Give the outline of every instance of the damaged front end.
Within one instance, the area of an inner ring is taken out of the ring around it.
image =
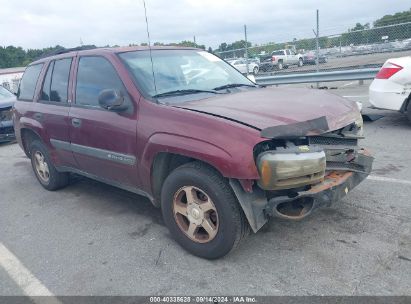
[[[364,149],[358,147],[358,139],[362,138],[362,120],[359,119],[346,127],[330,132],[323,133],[327,129],[325,117],[320,119],[288,126],[275,127],[262,130],[262,136],[271,139],[259,143],[254,150],[255,159],[260,178],[254,187],[252,193],[245,193],[234,180],[229,181],[240,202],[252,228],[256,232],[271,217],[277,217],[290,220],[299,220],[304,218],[317,208],[321,206],[329,206],[343,197],[369,175],[372,168],[373,157]]]

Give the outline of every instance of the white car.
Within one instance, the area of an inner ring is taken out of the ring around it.
[[[406,113],[411,122],[411,56],[397,58],[388,59],[384,64],[371,84],[369,90],[369,100],[373,107],[381,109],[386,109],[398,111]]]
[[[228,62],[243,74],[247,74],[246,60],[244,59],[236,59],[238,60],[233,60]],[[255,75],[258,73],[259,69],[259,65],[255,63],[249,61],[248,66],[248,73],[251,73]]]

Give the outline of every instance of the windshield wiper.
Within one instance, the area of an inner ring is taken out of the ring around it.
[[[256,87],[256,85],[247,84],[237,83],[230,83],[232,84],[228,84],[220,86],[219,86],[213,89],[214,90],[218,91],[219,90],[238,87],[244,86],[251,87]]]
[[[157,94],[152,96],[153,97],[155,98],[160,97],[175,96],[193,94],[200,93],[204,93],[223,94],[214,90],[209,90],[191,89],[183,89],[181,90],[174,90]]]

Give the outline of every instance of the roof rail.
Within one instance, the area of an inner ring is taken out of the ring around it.
[[[36,60],[37,60],[45,58],[52,56],[68,53],[74,51],[88,50],[98,48],[94,45],[84,45],[86,46],[82,46],[71,48],[67,48],[61,47],[57,49],[46,53],[42,55],[35,59]]]

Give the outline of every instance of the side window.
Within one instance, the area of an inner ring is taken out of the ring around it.
[[[53,72],[51,80],[50,95],[50,101],[57,102],[67,102],[68,98],[68,86],[70,70],[72,59],[68,58],[66,59],[56,60],[54,64]]]
[[[17,94],[18,99],[24,100],[28,100],[33,101],[36,86],[43,64],[35,64],[37,65],[32,65],[28,67],[26,69],[21,81]]]
[[[68,99],[68,86],[70,70],[72,60],[73,59],[69,58],[57,60],[52,62],[49,67],[44,81],[42,90],[41,99],[45,101],[58,102],[66,103]]]
[[[49,66],[47,71],[46,76],[43,83],[40,100],[45,101],[50,101],[50,91],[51,81],[51,77],[53,70],[54,65],[54,61],[52,61]]]
[[[94,107],[99,107],[98,97],[101,91],[107,89],[116,89],[120,91],[124,94],[126,103],[129,102],[126,90],[116,71],[110,62],[106,59],[102,57],[84,56],[86,57],[80,57],[77,74],[76,95],[76,104]]]

